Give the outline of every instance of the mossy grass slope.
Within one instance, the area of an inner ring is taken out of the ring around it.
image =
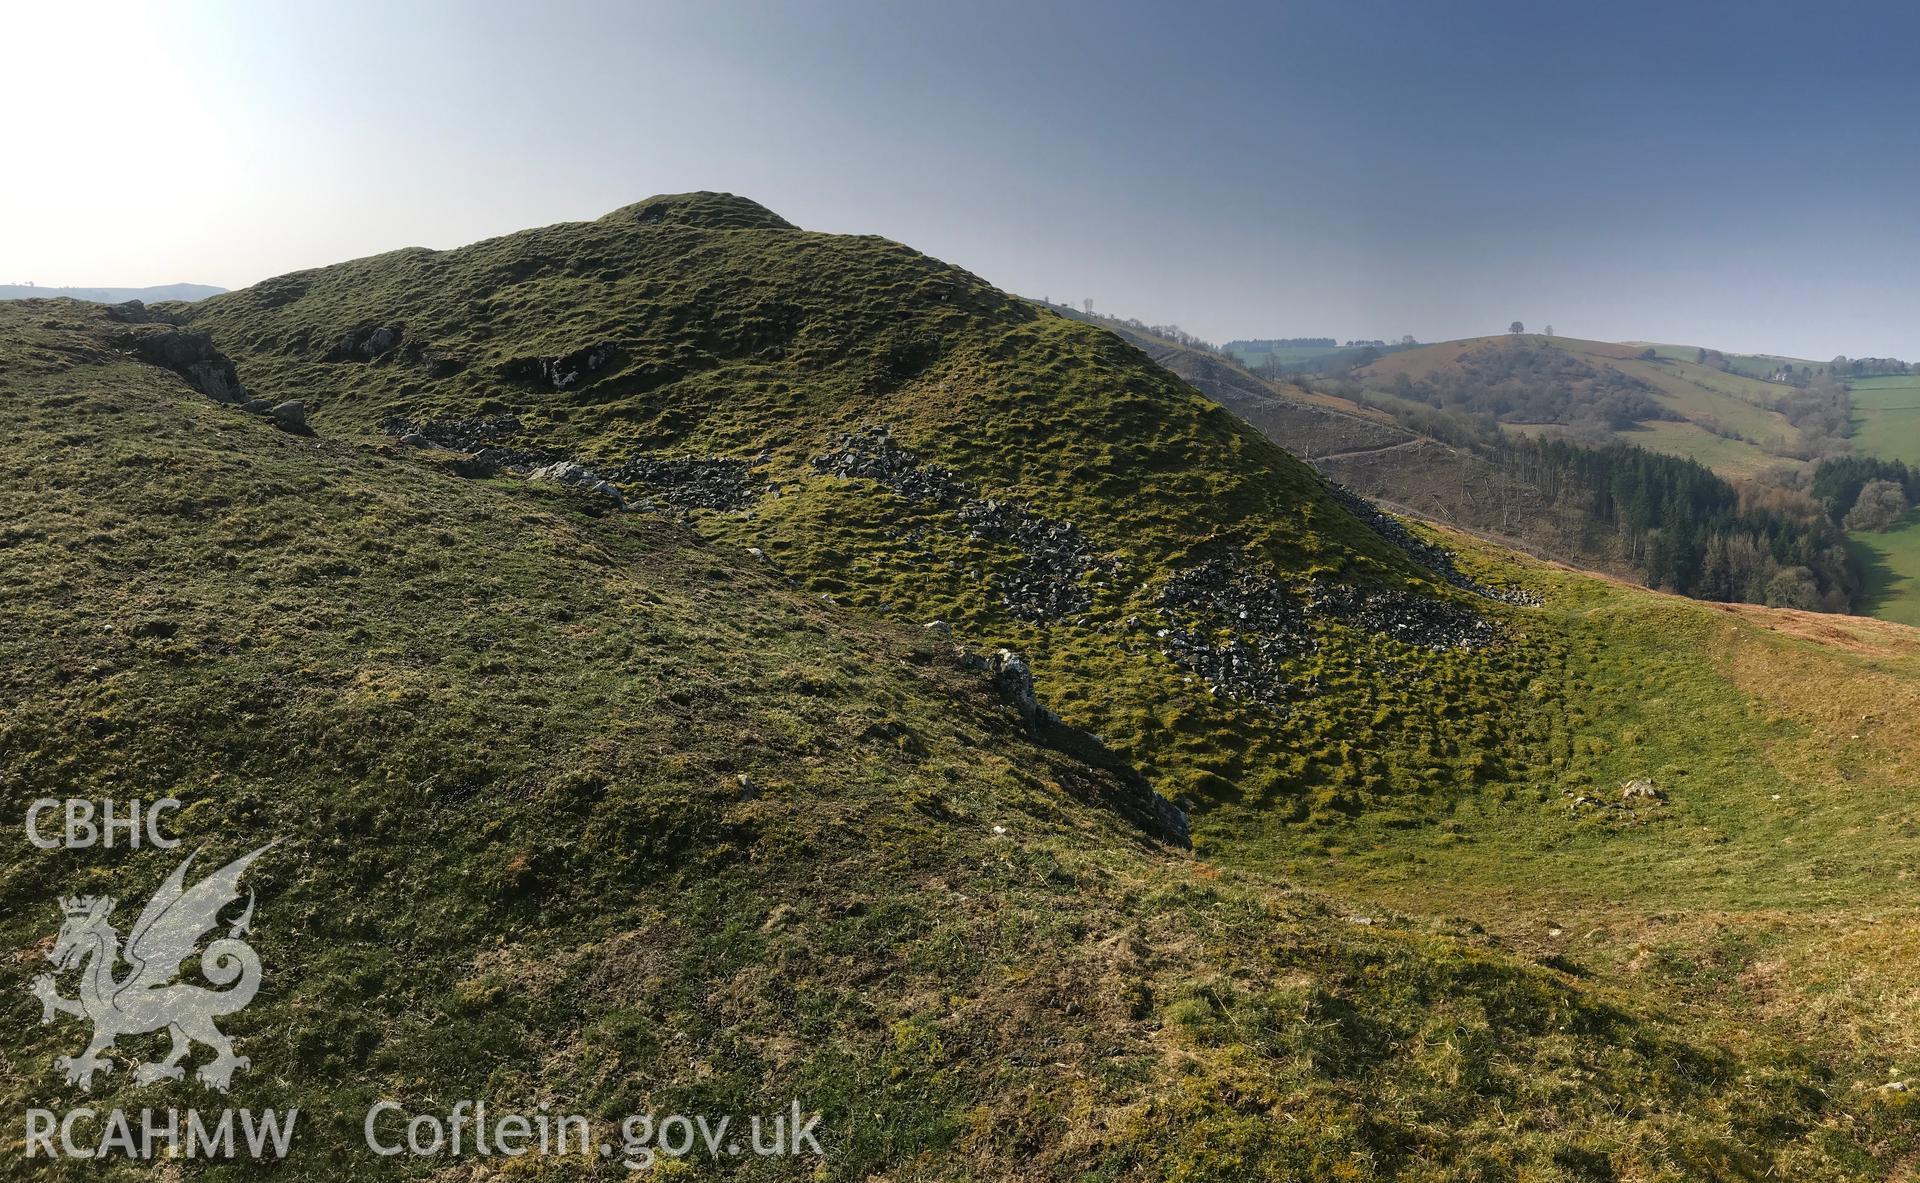
[[[0,309],[0,424],[11,442],[0,492],[0,783],[16,816],[34,796],[182,797],[178,828],[212,860],[282,837],[253,875],[267,989],[226,1025],[252,1060],[226,1104],[301,1108],[304,1131],[286,1164],[181,1163],[181,1178],[442,1178],[467,1168],[438,1158],[370,1161],[358,1147],[360,1114],[377,1098],[440,1113],[457,1098],[592,1114],[772,1112],[794,1098],[825,1115],[826,1160],[745,1160],[722,1171],[741,1178],[1876,1178],[1903,1148],[1899,1106],[1850,1097],[1830,1066],[1782,1041],[1694,1032],[1664,1008],[1456,927],[1350,912],[1252,871],[1220,870],[1150,841],[1106,806],[1125,779],[1036,742],[983,682],[919,629],[832,604],[698,530],[533,484],[464,480],[417,452],[363,439],[290,436],[124,354],[124,328],[84,305],[39,302]],[[178,857],[150,850],[34,851],[17,841],[0,860],[0,925],[15,956],[4,1007],[6,1109],[72,1102],[50,1061],[78,1047],[79,1026],[40,1027],[27,989],[65,893],[114,893],[133,909]],[[133,1086],[129,1064],[150,1049],[128,1039],[123,1063],[85,1099],[95,1106],[206,1105],[192,1085]],[[35,1178],[151,1178],[144,1163],[27,1165]],[[529,1164],[540,1179],[607,1178],[607,1165],[591,1157]]]
[[[314,959],[246,1017],[294,1040],[252,1083],[336,1114],[371,1096],[585,1097],[590,1108],[736,1111],[776,1090],[835,1114],[843,1151],[829,1177],[1880,1178],[1907,1148],[1890,1076],[1920,1072],[1901,981],[1911,840],[1913,634],[1790,614],[1723,610],[1600,582],[1447,536],[1471,577],[1538,593],[1537,608],[1494,603],[1442,582],[1344,507],[1315,475],[1106,332],[1038,309],[891,241],[806,233],[742,198],[696,193],[446,252],[406,251],[276,279],[166,316],[208,333],[258,395],[305,400],[318,438],[292,438],[130,359],[107,313],[36,303],[10,313],[4,409],[21,444],[5,531],[11,688],[0,749],[11,795],[183,792],[197,827],[315,834],[263,903],[319,935],[263,933],[273,959]],[[1217,693],[1162,652],[1169,581],[1224,554],[1293,591],[1358,586],[1494,621],[1491,643],[1438,650],[1335,618],[1314,622],[1279,708]],[[514,440],[606,468],[639,453],[733,457],[777,489],[742,510],[616,513],[606,498],[516,478],[460,478],[445,451],[400,446],[388,422],[517,415]],[[1083,608],[1035,620],[1000,594],[1023,560],[1016,545],[967,530],[950,506],[815,469],[840,435],[878,426],[981,497],[1020,501],[1091,540]],[[1125,778],[1034,742],[922,625],[938,617],[974,650],[1007,644],[1032,658],[1042,699],[1197,810],[1196,856],[1158,849],[1107,807]],[[53,893],[157,883],[163,860],[99,854],[16,864],[7,901],[17,949],[31,949]],[[19,999],[22,1065],[65,1050]],[[1622,802],[1630,778],[1658,783],[1664,801]],[[1289,893],[1276,875],[1342,900]]]

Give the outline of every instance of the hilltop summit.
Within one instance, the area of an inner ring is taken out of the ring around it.
[[[795,230],[795,226],[755,201],[729,193],[697,191],[688,193],[656,195],[606,214],[602,221],[634,221],[644,225],[665,225],[688,226],[706,229],[762,229]]]

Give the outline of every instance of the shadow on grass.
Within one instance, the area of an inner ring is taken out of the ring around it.
[[[1859,534],[1849,538],[1849,547],[1861,568],[1863,580],[1857,611],[1863,615],[1892,619],[1913,615],[1910,611],[1893,618],[1886,615],[1889,608],[1920,597],[1920,569],[1909,567],[1904,570],[1893,565],[1885,543],[1875,545]],[[1920,534],[1920,511],[1913,511],[1893,531],[1867,537],[1889,540],[1911,531]]]

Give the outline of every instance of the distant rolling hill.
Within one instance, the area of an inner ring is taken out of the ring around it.
[[[169,301],[194,302],[224,293],[229,289],[202,284],[180,283],[150,287],[41,287],[25,285],[0,285],[0,300],[69,298],[88,302],[113,304],[136,300],[148,303]]]
[[[1390,410],[1287,381],[1271,381],[1253,374],[1233,356],[1168,339],[1138,324],[1050,305],[1064,315],[1102,325],[1136,345],[1148,355],[1334,481],[1389,508],[1468,531],[1513,548],[1625,578],[1641,578],[1616,529],[1522,473],[1510,471],[1459,442],[1448,442],[1398,422]]]
[[[1689,360],[1692,349],[1651,347],[1528,334],[1470,338],[1391,353],[1352,373],[1355,380],[1379,394],[1492,414],[1506,431],[1534,435],[1562,435],[1576,428],[1581,411],[1606,396],[1639,403],[1642,412],[1601,425],[1615,438],[1657,452],[1692,459],[1728,476],[1747,476],[1771,466],[1805,460],[1807,441],[1778,408],[1794,388]]]

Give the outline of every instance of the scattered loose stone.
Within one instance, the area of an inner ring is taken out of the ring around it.
[[[1045,516],[1026,505],[975,496],[975,491],[943,466],[927,464],[897,443],[886,426],[879,426],[862,433],[841,436],[830,451],[811,460],[815,470],[839,477],[873,479],[916,504],[954,507],[960,522],[977,537],[1009,543],[1023,555],[1019,567],[1001,579],[1001,597],[1015,617],[1038,622],[1058,622],[1091,609],[1091,590],[1083,585],[1087,574],[1111,566],[1097,557],[1093,543],[1070,523]]]
[[[433,445],[453,451],[482,455],[497,468],[536,468],[563,458],[545,449],[521,445],[517,442],[523,431],[522,422],[514,415],[454,417],[425,421],[391,419],[382,424],[382,430],[413,446]]]
[[[648,486],[655,499],[676,510],[700,509],[730,511],[748,508],[760,497],[764,487],[756,486],[749,462],[735,459],[712,457],[686,457],[667,459],[642,454],[611,469],[608,475],[618,482],[636,482]]]
[[[865,433],[840,436],[832,450],[811,460],[816,471],[843,478],[864,478],[879,481],[909,500],[918,503],[947,503],[966,497],[969,491],[950,470],[938,465],[923,465],[919,458],[899,445],[885,426],[876,426]]]
[[[1433,651],[1482,648],[1499,637],[1498,625],[1463,605],[1396,589],[1369,589],[1352,585],[1314,586],[1314,608],[1350,626]]]
[[[1452,553],[1415,535],[1397,520],[1366,499],[1337,483],[1330,482],[1335,497],[1346,508],[1388,542],[1407,554],[1417,563],[1450,584],[1486,598],[1522,606],[1539,606],[1542,602],[1538,596],[1518,588],[1497,588],[1481,584],[1459,570]]]

